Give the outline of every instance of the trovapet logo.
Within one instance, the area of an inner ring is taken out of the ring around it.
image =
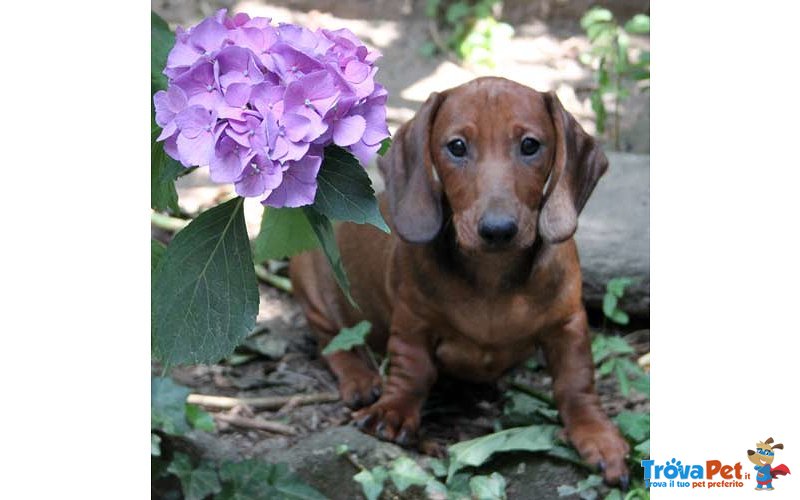
[[[777,443],[770,437],[765,441],[756,443],[757,450],[747,450],[748,460],[754,465],[755,473],[749,472],[750,466],[743,466],[741,462],[727,463],[720,460],[708,460],[703,463],[685,463],[675,458],[663,463],[651,459],[641,461],[645,485],[649,488],[688,488],[697,489],[740,488],[745,487],[746,483],[754,484],[757,491],[765,491],[774,490],[773,481],[784,475],[790,474],[789,468],[783,464],[773,467],[776,449],[783,449],[783,444]]]

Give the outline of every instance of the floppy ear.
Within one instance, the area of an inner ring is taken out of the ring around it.
[[[600,177],[604,174],[608,166],[608,161],[600,146],[563,107],[555,93],[549,92],[544,95],[556,132],[555,157],[545,195],[545,200],[539,218],[539,232],[547,243],[558,243],[566,240],[574,234],[577,228],[577,218]]]
[[[773,438],[771,437],[769,437],[765,442],[765,444],[769,444],[773,442]]]
[[[784,449],[784,448],[783,444],[779,443],[772,445],[772,448],[775,449]]]
[[[422,106],[413,119],[406,123],[396,132],[389,150],[386,155],[378,159],[379,167],[385,179],[390,211],[395,229],[402,238],[411,243],[423,243],[431,241],[438,233],[442,224],[441,187],[434,180],[433,164],[430,152],[430,132],[436,112],[444,98],[443,94],[433,93]]]

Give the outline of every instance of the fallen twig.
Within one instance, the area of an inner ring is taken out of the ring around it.
[[[229,409],[239,405],[245,405],[253,408],[274,410],[281,408],[295,398],[296,405],[301,405],[332,402],[340,400],[338,393],[332,392],[322,393],[303,394],[288,396],[278,396],[262,397],[242,398],[196,394],[190,394],[187,399],[187,403],[200,405],[205,407],[221,409]]]
[[[215,414],[214,417],[218,420],[240,427],[250,429],[255,429],[292,436],[298,433],[293,427],[279,422],[269,421],[259,418],[253,418],[235,415],[223,414]]]
[[[270,272],[264,265],[255,265],[255,272],[258,278],[275,287],[283,291],[291,294],[293,290],[291,282],[289,279]]]

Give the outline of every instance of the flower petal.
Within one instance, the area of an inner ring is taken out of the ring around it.
[[[333,137],[334,143],[340,146],[349,146],[360,140],[364,134],[366,127],[366,121],[361,115],[355,115],[346,117],[334,122]]]

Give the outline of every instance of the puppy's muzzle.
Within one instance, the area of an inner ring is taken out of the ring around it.
[[[483,240],[491,247],[501,247],[510,243],[518,233],[518,224],[516,218],[507,214],[488,212],[481,217],[478,226],[478,233]]]

